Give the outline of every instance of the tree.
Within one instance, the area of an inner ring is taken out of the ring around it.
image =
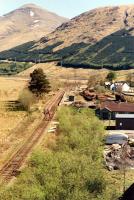
[[[112,72],[109,72],[106,78],[107,80],[112,81],[116,79],[116,73],[111,71]]]
[[[37,68],[39,69],[35,69],[30,75],[31,79],[29,83],[29,87],[28,85],[29,90],[33,93],[38,97],[42,96],[44,93],[48,93],[50,92],[50,88],[51,88],[48,80],[46,76],[41,68]]]

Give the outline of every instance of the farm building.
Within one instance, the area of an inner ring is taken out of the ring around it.
[[[116,114],[116,129],[121,130],[134,130],[134,114]]]
[[[105,84],[105,88],[106,88],[110,89],[111,83],[112,82],[105,82],[104,86]]]
[[[125,82],[117,82],[113,83],[110,87],[110,90],[116,91],[127,92],[130,90],[130,86]]]
[[[109,120],[107,119],[115,120],[115,115],[118,114],[134,114],[134,104],[132,103],[122,102],[110,101],[106,101],[102,103],[101,103],[99,107],[96,111],[96,114],[99,115],[100,118],[104,120]]]

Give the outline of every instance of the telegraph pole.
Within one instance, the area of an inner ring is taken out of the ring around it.
[[[128,143],[127,142],[123,144],[122,149],[122,156],[121,156],[123,161],[122,161],[123,175],[123,194],[126,190],[126,167],[128,154],[127,146],[128,148]]]
[[[61,56],[61,67],[63,67],[63,60]]]

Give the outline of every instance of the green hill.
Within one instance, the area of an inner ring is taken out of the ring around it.
[[[53,52],[56,47],[60,46],[62,42],[56,43],[50,46],[45,47],[41,50],[34,50],[33,47],[35,45],[34,42],[30,42],[23,45],[17,47],[8,51],[5,51],[0,54],[0,58],[2,59],[9,58],[7,59],[12,59],[16,58],[19,61],[35,61],[39,62],[40,61],[42,62],[54,60],[63,60],[63,65],[66,66],[70,66],[88,68],[101,68],[103,67],[111,69],[128,69],[134,67],[134,36],[131,35],[132,29],[127,30],[123,29],[121,30],[116,32],[106,37],[95,44],[94,45],[90,45],[85,43],[81,43],[73,44],[70,46]]]
[[[133,68],[134,66],[134,21],[133,19],[134,5],[129,6],[107,7],[103,8],[95,9],[88,12],[82,14],[63,24],[59,27],[53,32],[46,37],[41,38],[39,41],[32,41],[19,46],[9,50],[0,53],[0,59],[8,59],[20,61],[45,62],[57,60],[61,63],[62,60],[63,65],[67,67],[71,66],[75,67],[92,68],[103,68],[103,67],[116,70],[121,69],[126,69]]]
[[[116,32],[106,37],[100,41],[93,45],[89,46],[90,45],[85,45],[85,47],[80,48],[80,49],[77,53],[72,56],[66,58],[64,62],[65,65],[79,66],[84,67],[101,68],[106,67],[104,68],[115,69],[126,69],[133,68],[134,66],[134,36],[131,35],[132,29],[127,30],[123,29],[121,30]]]

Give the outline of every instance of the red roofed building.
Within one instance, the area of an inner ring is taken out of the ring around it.
[[[118,114],[134,114],[134,103],[121,102],[111,101],[104,101],[106,102],[102,102],[99,107],[100,108],[96,110],[96,112],[100,117],[102,119],[113,119],[113,120],[115,119],[115,115]]]

